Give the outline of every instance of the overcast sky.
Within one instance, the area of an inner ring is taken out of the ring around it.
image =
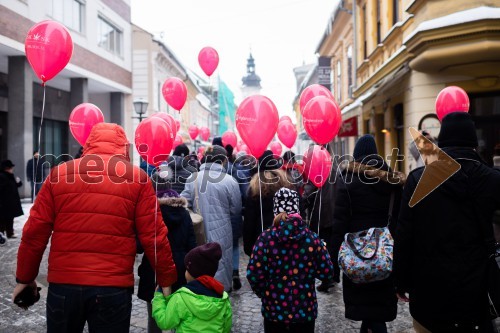
[[[292,104],[296,91],[296,86],[293,68],[316,61],[315,50],[326,28],[329,17],[339,0],[254,0],[250,1],[236,0],[132,0],[132,22],[154,34],[163,33],[163,41],[177,56],[183,64],[201,75],[205,75],[199,66],[197,58],[199,51],[206,46],[211,46],[218,51],[220,59],[219,66],[213,77],[218,74],[222,80],[226,82],[235,95],[237,104],[241,101],[241,79],[246,73],[246,64],[250,49],[255,59],[256,73],[261,77],[262,93],[273,100],[281,115],[292,113]]]

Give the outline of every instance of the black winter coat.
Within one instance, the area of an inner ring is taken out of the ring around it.
[[[176,191],[179,195],[184,189],[186,181],[192,174],[198,171],[196,168],[189,164],[189,160],[185,157],[177,156],[172,155],[168,161],[168,166],[173,170],[172,189]]]
[[[22,186],[22,182],[17,183],[14,175],[4,171],[0,171],[0,219],[7,220],[11,220],[15,218],[24,214],[22,208],[18,188]]]
[[[260,209],[260,201],[258,196],[254,198],[250,193],[246,199],[243,226],[243,242],[245,255],[246,254],[250,256],[256,240],[262,232],[262,227]],[[273,205],[273,196],[268,197],[262,197],[263,228],[265,230],[271,226],[274,220]]]
[[[347,168],[337,180],[337,189],[334,214],[332,256],[332,261],[334,265],[335,279],[339,280],[340,270],[338,264],[338,253],[346,233],[356,232],[369,229],[373,227],[386,227],[388,223],[391,193],[394,193],[393,216],[397,216],[400,199],[405,177],[400,173],[392,174],[388,177],[388,166],[380,159],[372,168],[355,162],[349,164]],[[385,280],[366,284],[356,284],[350,281],[347,276],[343,274],[343,295],[345,306],[345,317],[356,321],[365,320],[370,320],[387,322],[395,319],[397,314],[397,301],[392,276]]]
[[[484,281],[488,250],[483,235],[481,224],[492,232],[486,237],[494,237],[491,223],[494,210],[500,208],[500,172],[492,169],[483,164],[478,154],[470,148],[446,148],[442,149],[462,166],[460,170],[411,209],[408,204],[425,168],[419,168],[410,173],[403,195],[395,240],[394,269],[398,291],[409,293],[411,316],[432,332],[443,331],[456,324],[466,326],[488,320],[488,300]],[[431,164],[426,168],[439,167],[439,161]]]
[[[172,293],[186,284],[184,258],[187,253],[196,246],[196,242],[191,218],[185,207],[187,207],[187,200],[182,197],[178,198],[162,198],[158,199],[163,219],[168,229],[168,240],[169,240],[173,258],[177,271],[177,280],[172,286]],[[155,274],[145,254],[138,269],[138,274],[140,278],[138,289],[138,298],[149,302],[152,300],[155,288]]]

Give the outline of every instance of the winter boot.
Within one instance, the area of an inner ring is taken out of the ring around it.
[[[239,271],[237,270],[233,270],[233,274],[232,278],[233,282],[233,289],[235,290],[239,290],[242,286],[239,275]]]

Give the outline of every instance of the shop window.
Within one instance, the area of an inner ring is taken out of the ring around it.
[[[401,0],[392,0],[393,18],[393,25],[395,25],[399,20],[399,1]]]
[[[337,100],[340,104],[342,100],[342,75],[341,60],[337,61],[337,81],[336,85],[337,89]]]

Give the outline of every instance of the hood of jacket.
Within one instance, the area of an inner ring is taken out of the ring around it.
[[[301,218],[297,217],[289,217],[286,221],[281,221],[278,227],[273,227],[271,232],[273,237],[279,239],[277,240],[284,243],[292,241],[296,241],[302,238],[306,235],[306,224]]]
[[[175,228],[183,223],[184,219],[184,214],[185,209],[188,205],[187,199],[183,197],[177,197],[179,198],[171,197],[164,198],[160,198],[158,199],[164,220],[168,228]]]
[[[99,123],[93,127],[86,142],[82,156],[95,154],[96,155],[114,155],[123,156],[128,161],[130,161],[129,152],[129,144],[125,132],[121,126],[111,123]]]
[[[221,172],[225,173],[226,171],[226,169],[221,164],[217,163],[205,163],[200,166],[200,172],[207,170],[208,171]]]
[[[374,166],[370,165],[362,164],[358,162],[350,162],[347,166],[345,170],[350,173],[357,175],[361,179],[370,179],[370,183],[375,180],[372,178],[377,178],[381,181],[389,184],[394,185],[404,186],[406,179],[406,175],[403,173],[398,171],[394,172],[383,162],[378,162]]]
[[[175,292],[180,295],[185,304],[192,314],[199,319],[205,321],[209,321],[216,317],[223,311],[227,308],[229,301],[228,293],[224,292],[222,298],[217,298],[201,295],[195,294],[190,290],[184,287]]]

